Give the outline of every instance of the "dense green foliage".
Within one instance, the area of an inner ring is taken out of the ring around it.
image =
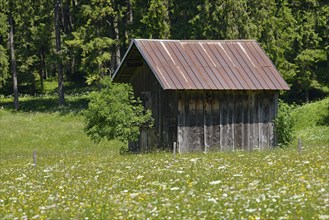
[[[301,138],[303,145],[313,145],[318,144],[329,143],[329,96],[323,100],[298,106],[294,105],[289,105],[281,101],[280,100],[278,114],[274,122],[275,126],[275,130],[278,136],[278,140],[279,146],[283,147],[287,147],[292,145],[297,145],[297,139]]]
[[[252,38],[258,40],[292,88],[283,98],[290,101],[303,102],[328,94],[329,72],[329,50],[328,46],[329,26],[328,22],[329,6],[326,0],[299,0],[295,1],[287,0],[213,0],[124,0],[95,0],[79,1],[75,0],[37,1],[0,0],[0,92],[4,94],[12,94],[10,72],[10,49],[8,43],[9,22],[8,21],[10,11],[14,21],[14,40],[18,75],[19,93],[44,93],[44,80],[56,78],[59,68],[63,70],[65,87],[70,83],[83,83],[92,84],[107,75],[111,75],[122,58],[131,38],[211,39],[235,39]],[[60,50],[56,52],[56,43],[54,17],[55,2],[60,2],[59,17],[59,32],[61,46]],[[58,63],[62,64],[58,69]]]
[[[97,142],[104,138],[108,140],[116,139],[124,142],[137,141],[142,126],[152,126],[151,110],[145,110],[140,100],[135,98],[131,86],[127,84],[112,83],[110,79],[107,78],[101,81],[102,90],[98,92],[93,92],[90,94],[88,107],[84,112],[86,124],[85,126],[85,130],[88,136],[93,140]]]
[[[297,140],[297,136],[301,138],[303,145],[320,145],[324,143],[329,143],[329,96],[323,100],[311,103],[298,107],[292,111],[292,116],[295,122],[294,128],[296,140]]]
[[[274,125],[276,136],[277,134],[278,141],[278,145],[282,147],[286,146],[292,141],[293,135],[294,120],[291,114],[292,114],[293,107],[284,102],[280,101],[277,115],[274,121]]]
[[[201,154],[189,154],[177,155],[175,161],[170,153],[127,155],[119,155],[120,142],[103,141],[95,145],[83,131],[84,124],[81,112],[86,104],[86,96],[71,95],[67,97],[68,107],[57,107],[56,96],[43,97],[21,97],[21,111],[17,112],[9,110],[8,103],[12,101],[8,98],[0,99],[0,167],[0,219],[48,219],[86,219],[136,219],[164,219],[168,218],[191,219],[195,218],[216,219],[222,218],[233,219],[277,219],[281,217],[287,219],[328,219],[328,194],[329,190],[328,175],[329,141],[328,137],[329,127],[327,123],[329,98],[295,108],[291,114],[296,121],[295,130],[297,135],[302,135],[303,149],[301,154],[297,152],[296,145],[287,149],[282,149],[248,152],[241,151]],[[35,149],[37,153],[37,164],[34,168],[32,153]]]

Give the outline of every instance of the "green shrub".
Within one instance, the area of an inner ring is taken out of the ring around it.
[[[280,147],[284,147],[292,141],[293,135],[294,120],[292,116],[292,111],[294,107],[283,102],[284,101],[279,100],[279,104],[278,113],[274,121],[274,127],[278,140],[278,144]]]
[[[153,121],[152,119],[150,110],[145,110],[140,100],[135,98],[131,86],[127,84],[112,83],[110,79],[104,79],[101,83],[102,87],[101,91],[93,92],[90,95],[90,99],[87,110],[84,111],[85,119],[85,131],[91,139],[97,142],[103,139],[111,140],[116,139],[125,142],[136,141],[140,133],[141,126],[151,126]]]

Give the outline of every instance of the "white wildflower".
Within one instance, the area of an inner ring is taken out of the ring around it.
[[[251,209],[246,209],[246,213],[247,212],[251,213],[256,211],[258,209],[254,209],[250,208]]]
[[[217,203],[216,199],[212,198],[207,199],[209,200],[207,201],[212,202],[216,204],[217,204]]]
[[[221,180],[215,180],[217,181],[212,181],[208,183],[211,185],[216,185],[221,183]]]
[[[181,189],[178,187],[174,187],[170,188],[171,191],[175,191]]]
[[[139,175],[135,178],[137,179],[141,179],[145,176]]]
[[[328,220],[329,219],[329,215],[320,215],[317,217],[321,220]]]

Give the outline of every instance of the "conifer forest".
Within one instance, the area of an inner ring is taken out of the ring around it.
[[[66,88],[73,85],[85,87],[96,85],[100,79],[107,75],[113,74],[124,55],[132,38],[181,39],[256,39],[266,52],[292,89],[281,97],[287,101],[301,103],[326,96],[329,92],[329,4],[327,0],[55,0],[51,1],[39,0],[0,0],[0,94],[18,96],[22,94],[42,94],[45,90],[45,82],[51,81],[56,83],[56,90],[60,104],[64,104]]]

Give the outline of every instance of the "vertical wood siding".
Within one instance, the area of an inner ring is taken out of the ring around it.
[[[148,66],[144,63],[141,67],[135,68],[133,76],[129,82],[133,85],[135,97],[141,97],[142,101],[152,110],[152,115],[155,121],[153,129],[142,129],[138,143],[130,143],[130,147],[136,150],[146,151],[154,149],[154,147],[165,149],[172,149],[174,141],[178,143],[178,149],[182,152],[213,151],[224,151],[241,149],[248,150],[269,148],[276,145],[276,141],[273,128],[273,120],[277,111],[277,91],[232,91],[176,90],[163,90],[159,83],[152,73]]]
[[[177,90],[172,90],[168,91],[163,89],[145,62],[143,62],[143,65],[134,69],[133,76],[130,81],[133,87],[135,96],[140,97],[144,105],[147,103],[145,101],[146,93],[150,102],[148,106],[144,106],[151,109],[154,122],[154,127],[151,129],[145,128],[141,129],[141,134],[138,142],[129,144],[131,150],[136,151],[148,151],[153,149],[156,147],[166,149],[171,149],[173,145],[173,142],[177,142]]]
[[[178,125],[177,129],[178,137],[178,144],[181,152],[231,150],[245,149],[244,150],[262,149],[274,146],[276,145],[273,125],[273,120],[276,114],[277,98],[277,92],[273,91],[263,92],[265,91],[202,91],[195,92],[189,91],[182,91],[178,93]]]

